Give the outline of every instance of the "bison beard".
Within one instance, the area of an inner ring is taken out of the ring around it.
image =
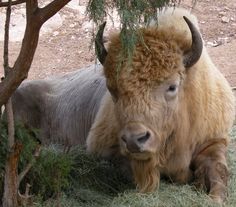
[[[140,160],[133,160],[131,161],[131,165],[134,177],[135,182],[137,185],[138,190],[141,192],[149,192],[154,191],[158,186],[159,188],[160,175],[159,171],[157,167],[157,163],[156,159],[153,158],[146,161]]]

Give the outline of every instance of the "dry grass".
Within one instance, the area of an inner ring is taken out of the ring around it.
[[[72,172],[71,187],[62,193],[59,200],[49,200],[43,203],[39,200],[35,202],[35,206],[52,207],[60,203],[60,206],[67,207],[75,207],[79,206],[88,207],[146,207],[190,207],[213,207],[218,205],[211,202],[211,201],[205,193],[197,191],[192,185],[176,185],[162,181],[160,185],[160,189],[156,192],[148,194],[141,194],[136,192],[133,185],[122,175],[115,165],[86,156],[81,149],[79,158],[77,158],[77,168]],[[229,195],[227,200],[224,205],[228,207],[236,207],[236,149],[236,127],[234,127],[231,133],[232,141],[229,150],[228,157],[231,176],[230,175],[229,191]]]

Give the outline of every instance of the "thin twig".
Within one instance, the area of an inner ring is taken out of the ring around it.
[[[40,145],[36,146],[36,148],[33,156],[34,156],[31,161],[27,164],[25,168],[18,176],[18,188],[22,180],[26,175],[29,171],[35,162],[38,157],[39,157],[41,149],[41,145]]]
[[[11,11],[11,0],[9,0],[7,9],[6,14],[5,30],[4,41],[4,57],[3,55],[4,63],[4,71],[5,77],[7,77],[9,70],[8,46],[9,44],[9,30]],[[11,99],[9,99],[6,105],[6,110],[8,126],[8,144],[10,149],[13,147],[14,143],[14,126],[13,113]]]
[[[6,78],[8,72],[9,66],[8,52],[9,38],[9,27],[10,23],[11,9],[11,2],[13,1],[9,0],[7,9],[6,10],[6,16],[5,27],[4,44],[4,52],[3,56],[4,62],[3,67],[4,65],[4,72]]]

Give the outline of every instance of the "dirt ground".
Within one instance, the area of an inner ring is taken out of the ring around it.
[[[29,79],[34,79],[43,78],[53,74],[64,73],[75,70],[87,65],[95,63],[94,48],[90,49],[92,34],[91,35],[92,27],[86,27],[86,21],[88,24],[88,17],[79,13],[78,11],[67,7],[60,11],[60,15],[65,19],[63,22],[63,26],[49,34],[43,35],[40,39],[33,63],[29,75]],[[236,86],[236,59],[235,55],[236,49],[236,0],[213,0],[199,0],[192,12],[198,17],[201,30],[205,43],[212,58],[215,63],[224,74],[232,86]],[[10,42],[10,62],[13,63],[19,51],[20,46],[20,42]],[[192,0],[182,0],[181,6],[190,9],[192,4]],[[2,66],[2,55],[3,43],[0,42],[0,63]],[[80,4],[85,6],[87,1],[80,1]],[[3,73],[0,70],[0,75]]]

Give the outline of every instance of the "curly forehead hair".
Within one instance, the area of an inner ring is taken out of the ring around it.
[[[140,31],[143,40],[138,41],[135,47],[131,63],[130,64],[127,58],[121,62],[119,57],[122,51],[122,47],[120,39],[118,34],[113,35],[111,38],[111,42],[108,49],[108,54],[104,66],[104,72],[110,87],[124,89],[130,88],[130,84],[133,84],[135,88],[138,88],[140,84],[152,85],[153,82],[157,83],[163,81],[170,76],[175,73],[184,72],[184,67],[182,63],[183,51],[190,47],[190,42],[183,40],[183,36],[177,35],[174,31],[174,27],[171,33],[164,30],[165,29],[159,30],[155,28],[149,28],[141,29]],[[129,83],[129,87],[125,84]]]

